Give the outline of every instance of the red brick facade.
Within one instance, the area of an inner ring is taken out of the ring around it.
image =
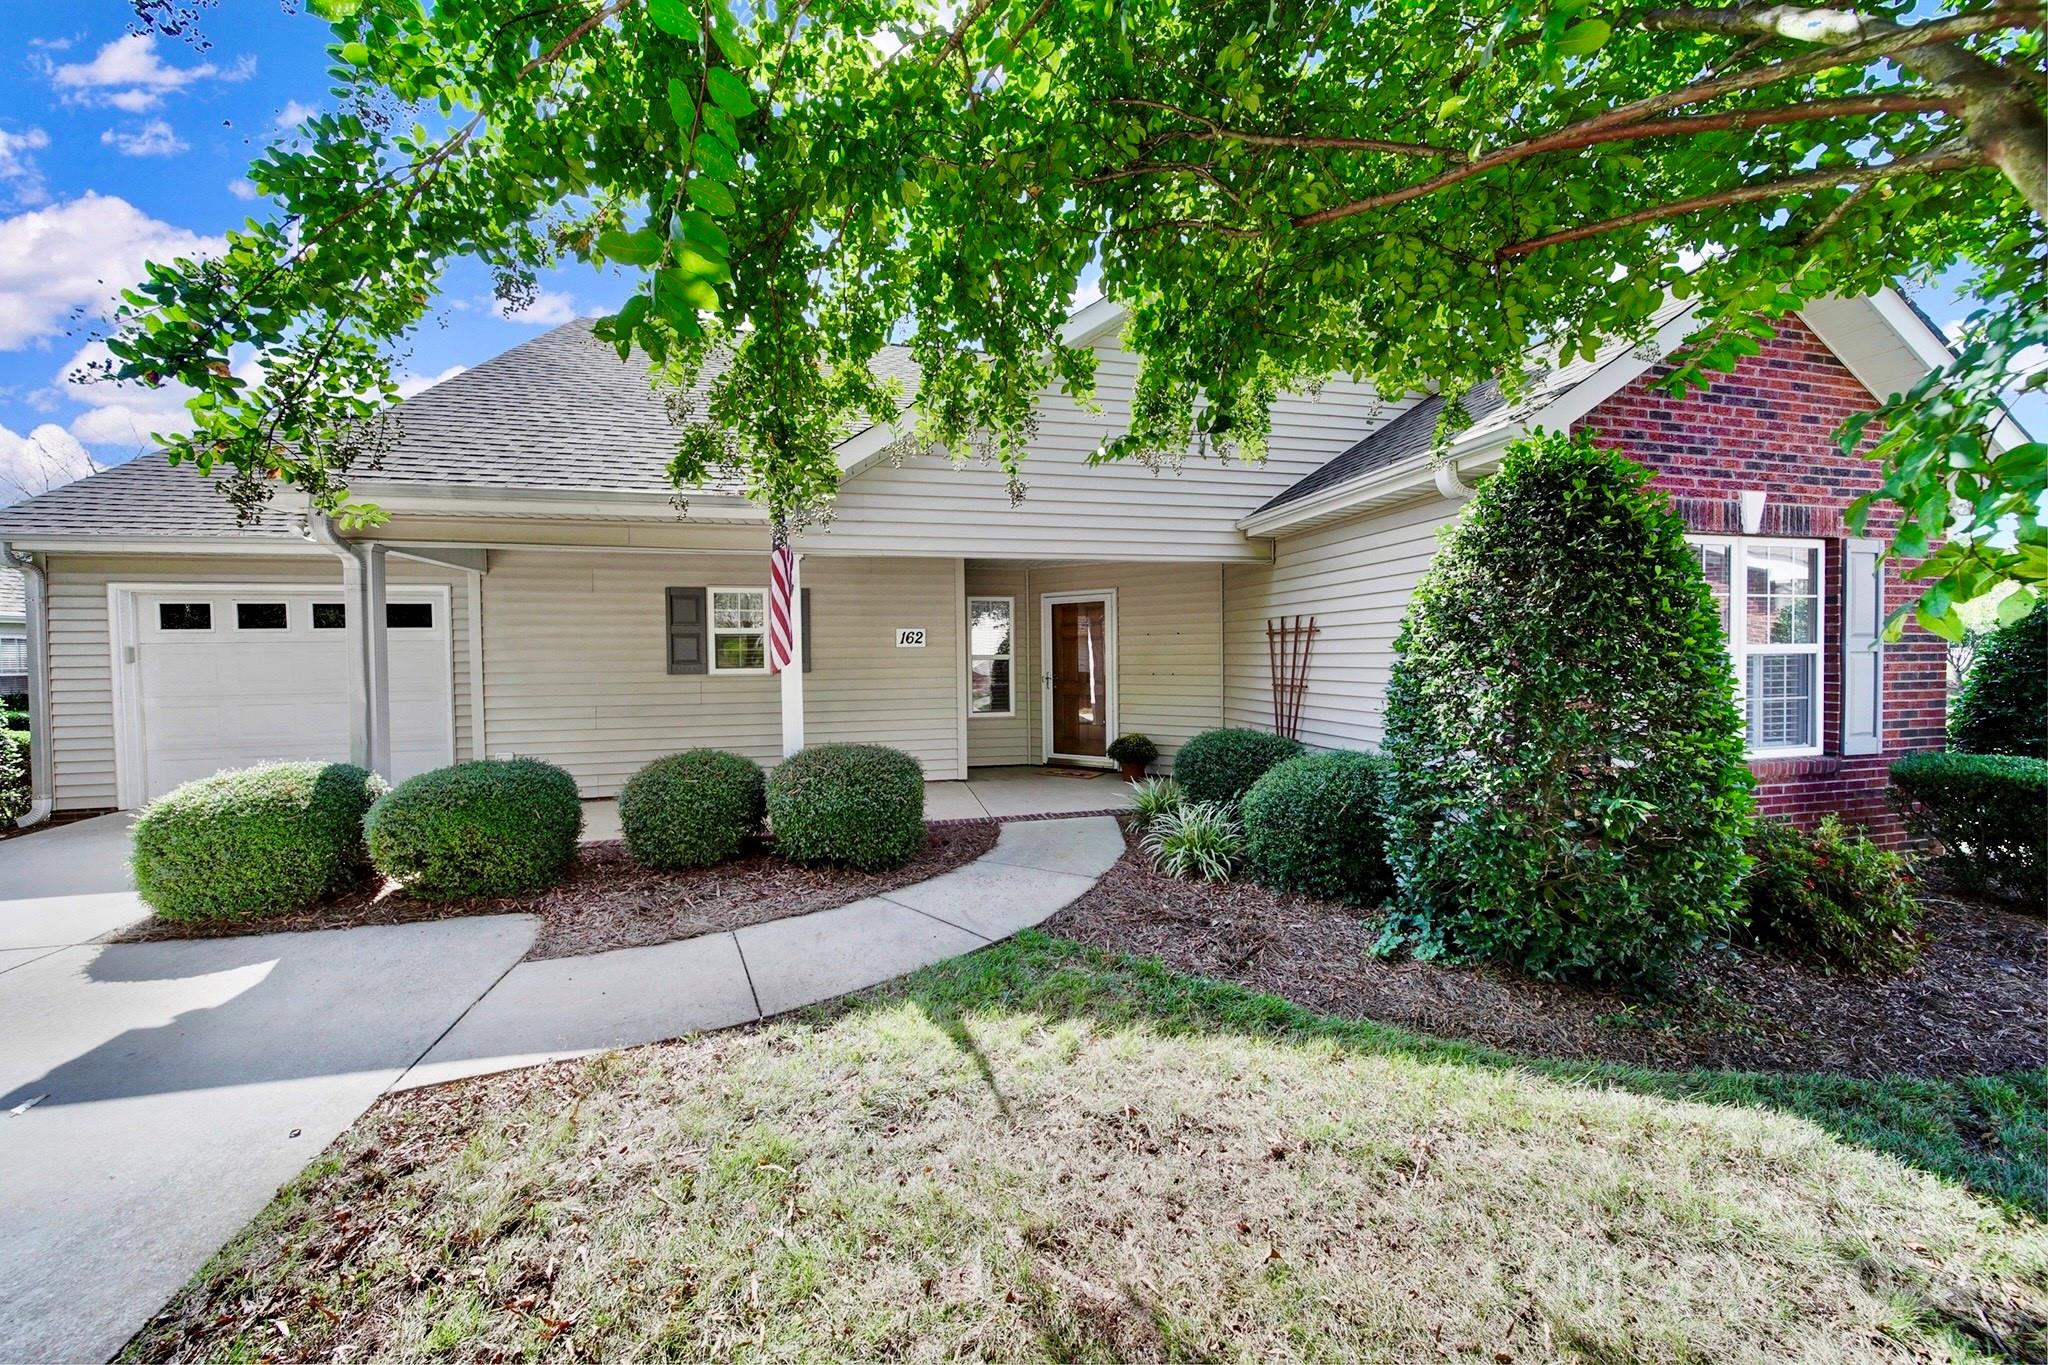
[[[1946,648],[1940,639],[1910,624],[1900,642],[1883,647],[1882,753],[1844,757],[1841,753],[1844,512],[1852,498],[1878,485],[1876,465],[1838,452],[1832,436],[1845,416],[1876,406],[1870,393],[1805,324],[1789,319],[1772,341],[1707,391],[1676,400],[1651,389],[1669,370],[1661,366],[1603,402],[1579,426],[1653,470],[1692,531],[1740,534],[1739,491],[1759,488],[1769,495],[1760,535],[1822,539],[1826,545],[1821,756],[1755,763],[1759,811],[1809,824],[1831,810],[1890,842],[1900,835],[1887,795],[1887,765],[1906,752],[1943,747],[1946,709]],[[1887,611],[1913,599],[1916,593],[1889,564],[1884,572]],[[1885,536],[1892,526],[1888,508],[1881,502],[1873,510],[1868,535]]]

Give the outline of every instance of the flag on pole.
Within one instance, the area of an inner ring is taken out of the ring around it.
[[[794,587],[796,572],[795,555],[785,539],[774,544],[771,550],[769,608],[769,631],[768,668],[771,673],[778,673],[790,666],[792,655],[792,619]]]

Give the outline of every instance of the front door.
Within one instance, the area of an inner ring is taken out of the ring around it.
[[[1046,752],[1049,759],[1105,761],[1106,746],[1113,733],[1114,714],[1113,601],[1107,594],[1049,596],[1045,599],[1046,717]]]

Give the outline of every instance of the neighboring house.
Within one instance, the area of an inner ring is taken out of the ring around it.
[[[48,787],[59,810],[135,805],[213,769],[294,754],[377,757],[396,778],[453,760],[518,753],[564,764],[589,796],[609,796],[651,756],[711,744],[773,761],[794,741],[871,740],[906,748],[940,779],[994,764],[1095,763],[1118,732],[1148,732],[1169,769],[1177,746],[1205,727],[1274,723],[1267,622],[1300,613],[1316,619],[1299,735],[1313,746],[1368,747],[1380,741],[1393,635],[1438,534],[1518,432],[1588,427],[1651,466],[1676,498],[1726,606],[1766,808],[1883,821],[1883,764],[1942,741],[1942,644],[1918,632],[1878,648],[1880,606],[1909,592],[1840,521],[1846,501],[1875,482],[1872,467],[1834,453],[1836,422],[1946,360],[1938,335],[1896,294],[1814,305],[1710,393],[1679,402],[1652,392],[1660,361],[1692,326],[1690,309],[1674,304],[1651,346],[1620,347],[1547,376],[1514,408],[1483,391],[1468,402],[1475,420],[1440,461],[1430,450],[1437,399],[1386,401],[1344,380],[1277,405],[1268,457],[1260,467],[1191,458],[1178,470],[1086,465],[1088,451],[1123,427],[1135,361],[1118,346],[1119,311],[1097,303],[1070,321],[1068,337],[1098,351],[1098,412],[1048,394],[1014,507],[998,470],[904,451],[887,427],[856,432],[841,445],[843,484],[830,524],[801,535],[807,626],[798,709],[761,667],[768,536],[763,513],[725,486],[691,490],[680,516],[663,473],[676,439],[663,402],[579,322],[557,329],[410,399],[396,445],[351,488],[391,512],[389,523],[348,542],[328,543],[284,497],[246,528],[200,476],[148,456],[0,513],[0,536],[46,571],[50,629]],[[388,646],[389,721],[377,750],[373,666],[356,661]],[[371,609],[388,561],[388,603]]]
[[[0,565],[0,698],[26,692],[28,667],[25,595],[24,580],[19,572]]]

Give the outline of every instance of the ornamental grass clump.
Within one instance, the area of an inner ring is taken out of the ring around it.
[[[1185,806],[1187,799],[1178,783],[1173,778],[1151,778],[1131,783],[1132,795],[1133,824],[1141,834],[1150,828],[1161,816]]]
[[[1748,941],[1825,968],[1865,973],[1901,970],[1916,961],[1923,950],[1922,909],[1908,887],[1909,866],[1903,857],[1846,828],[1833,814],[1824,817],[1810,834],[1781,820],[1760,820],[1750,842],[1753,865],[1744,883],[1747,907],[1741,932]]]
[[[185,784],[151,803],[136,821],[132,838],[133,868],[138,895],[162,919],[186,921],[247,919],[291,912],[357,883],[368,870],[364,841],[364,815],[386,790],[381,778],[350,764],[307,762],[281,763],[225,772]]]
[[[1241,803],[1246,865],[1253,878],[1271,889],[1342,900],[1357,906],[1380,906],[1393,890],[1393,878],[1385,857],[1384,790],[1388,765],[1379,755],[1342,751],[1294,757],[1272,768],[1254,784]]]
[[[402,783],[370,809],[365,827],[376,870],[398,882],[414,897],[439,900],[505,896],[548,887],[561,880],[574,860],[582,827],[580,795],[574,778],[560,767],[535,759],[473,761],[421,774]]]
[[[923,770],[914,756],[880,745],[837,743],[812,746],[782,761],[768,778],[766,806],[777,853],[800,863],[839,864],[864,871],[885,871],[907,862],[925,847]]]
[[[1168,876],[1218,882],[1227,882],[1243,854],[1244,842],[1241,827],[1227,806],[1206,802],[1188,802],[1161,814],[1147,829],[1140,846],[1156,870]]]
[[[621,790],[617,805],[625,844],[635,860],[651,868],[680,869],[716,863],[735,857],[745,839],[760,827],[765,811],[765,776],[759,764],[741,755],[714,749],[696,749],[655,759],[641,768]]]
[[[1680,959],[1726,929],[1738,911],[1752,801],[1743,732],[1721,620],[1680,522],[1639,465],[1579,438],[1547,434],[1516,442],[1451,530],[1418,587],[1399,635],[1388,694],[1385,751],[1392,765],[1387,848],[1400,892],[1379,946],[1431,959],[1501,960],[1537,976],[1640,986],[1660,985]]]

